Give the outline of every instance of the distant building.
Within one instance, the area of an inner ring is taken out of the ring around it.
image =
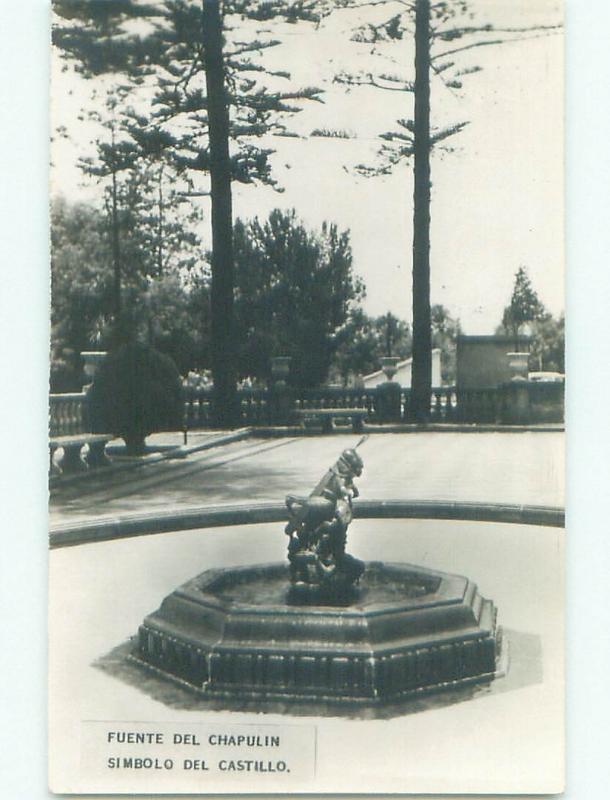
[[[512,377],[507,356],[508,352],[529,352],[531,339],[524,336],[519,337],[500,335],[474,336],[461,335],[457,337],[456,370],[456,385],[458,389],[480,389],[495,388],[504,383],[508,382]]]
[[[398,363],[396,374],[392,380],[398,383],[405,388],[411,388],[412,357]],[[438,347],[432,350],[432,388],[441,388],[441,351]],[[387,380],[385,375],[381,369],[368,375],[362,377],[362,385],[366,388],[373,388]]]

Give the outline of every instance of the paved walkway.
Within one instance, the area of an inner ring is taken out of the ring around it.
[[[383,519],[355,520],[349,531],[349,551],[363,560],[410,563],[470,577],[496,605],[510,656],[509,675],[472,694],[429,700],[416,699],[391,720],[319,718],[309,705],[298,710],[314,717],[296,717],[295,712],[262,714],[210,710],[201,699],[158,680],[127,674],[124,645],[144,619],[175,588],[206,569],[285,561],[286,541],[282,524],[245,525],[126,538],[49,551],[51,642],[49,657],[52,781],[57,784],[59,774],[76,792],[92,773],[84,774],[80,743],[83,720],[135,720],[186,725],[203,721],[221,727],[233,724],[316,725],[319,756],[314,779],[289,787],[296,792],[315,793],[323,786],[332,793],[360,791],[370,783],[380,793],[439,791],[438,765],[457,765],[455,772],[463,782],[450,785],[455,792],[517,792],[526,784],[532,791],[549,792],[546,774],[560,774],[563,749],[563,533],[561,529],[463,521]],[[92,480],[64,485],[51,501],[53,523],[91,516],[183,508],[195,505],[282,499],[287,491],[308,492],[342,449],[357,442],[357,436],[245,440],[192,455],[184,460],[159,462],[128,472],[108,472]],[[415,433],[372,435],[361,449],[366,468],[359,484],[363,498],[444,499],[561,505],[563,495],[563,436],[558,433]],[[349,782],[336,783],[336,763],[350,764]],[[239,785],[208,783],[209,791],[241,792]],[[142,791],[136,775],[126,791]]]
[[[50,509],[51,524],[103,516],[206,505],[283,500],[288,492],[308,494],[343,448],[355,445],[359,437],[345,435],[275,439],[252,438],[193,454],[185,459],[151,464],[132,471],[101,473],[94,478],[57,487],[51,494]],[[561,433],[524,432],[520,433],[424,433],[371,435],[360,450],[365,463],[364,473],[358,483],[363,499],[451,500],[562,506],[564,494],[564,439]]]

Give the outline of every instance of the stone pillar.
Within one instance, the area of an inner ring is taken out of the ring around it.
[[[511,380],[502,386],[503,400],[502,422],[506,424],[528,424],[530,420],[530,404],[528,378],[528,370],[529,352],[509,352],[507,356],[509,368],[511,373]]]
[[[376,409],[376,417],[378,421],[385,423],[400,422],[401,418],[401,386],[398,382],[389,381],[377,386]]]
[[[269,398],[270,416],[272,424],[279,425],[286,425],[291,422],[293,407],[293,395],[291,390],[286,381],[290,371],[290,365],[292,358],[288,356],[279,356],[271,359],[271,383],[269,391]]]
[[[84,458],[87,464],[91,468],[97,468],[110,466],[111,462],[105,453],[106,440],[88,442],[88,451]]]
[[[71,474],[81,472],[87,470],[87,465],[81,457],[82,442],[78,442],[62,445],[64,453],[63,457],[60,463],[60,469],[63,474]]]
[[[387,379],[385,383],[378,384],[377,389],[376,415],[379,421],[385,423],[400,422],[401,418],[401,387],[399,383],[392,380],[397,370],[399,358],[393,356],[381,357],[381,367]]]

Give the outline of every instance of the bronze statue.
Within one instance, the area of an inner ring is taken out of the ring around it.
[[[363,461],[355,449],[365,441],[364,436],[354,448],[344,450],[336,462],[327,472],[308,498],[287,495],[286,503],[291,517],[284,531],[289,536],[288,553],[291,579],[294,587],[317,586],[325,594],[331,596],[344,593],[356,584],[364,572],[364,563],[345,552],[347,529],[353,518],[352,500],[360,494],[354,483],[354,478],[362,475]]]

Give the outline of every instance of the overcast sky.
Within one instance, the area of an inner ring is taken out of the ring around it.
[[[455,152],[434,155],[432,167],[432,303],[442,303],[461,320],[466,333],[492,333],[499,322],[519,265],[525,265],[542,301],[555,315],[563,311],[563,37],[555,35],[476,49],[462,56],[464,66],[482,66],[482,71],[464,78],[464,89],[456,93],[435,81],[432,96],[433,122],[439,125],[468,120],[468,127],[450,142]],[[355,268],[367,285],[366,311],[375,315],[390,311],[411,320],[411,280],[412,190],[411,165],[403,164],[389,177],[363,178],[352,169],[357,163],[374,163],[380,133],[390,129],[396,116],[412,117],[412,95],[360,87],[348,93],[330,80],[340,69],[361,69],[367,58],[363,48],[350,43],[346,34],[354,20],[338,13],[317,31],[286,26],[284,43],[268,54],[273,65],[291,71],[295,83],[322,85],[326,89],[325,104],[310,103],[291,121],[291,128],[307,138],[273,138],[275,175],[285,192],[234,185],[234,216],[265,216],[273,207],[295,208],[303,220],[313,227],[328,219],[351,231]],[[57,140],[53,147],[52,190],[73,199],[92,199],[95,189],[81,186],[83,178],[75,167],[76,156],[87,153],[93,129],[77,120],[81,105],[87,105],[91,85],[54,69],[53,124],[67,126],[72,141]],[[526,25],[557,22],[556,4],[549,0],[478,1],[483,17],[499,25]],[[400,70],[412,78],[413,53],[408,43],[391,45]],[[350,131],[352,139],[309,138],[312,129],[323,127]],[[206,213],[204,236],[209,240],[209,217]]]

